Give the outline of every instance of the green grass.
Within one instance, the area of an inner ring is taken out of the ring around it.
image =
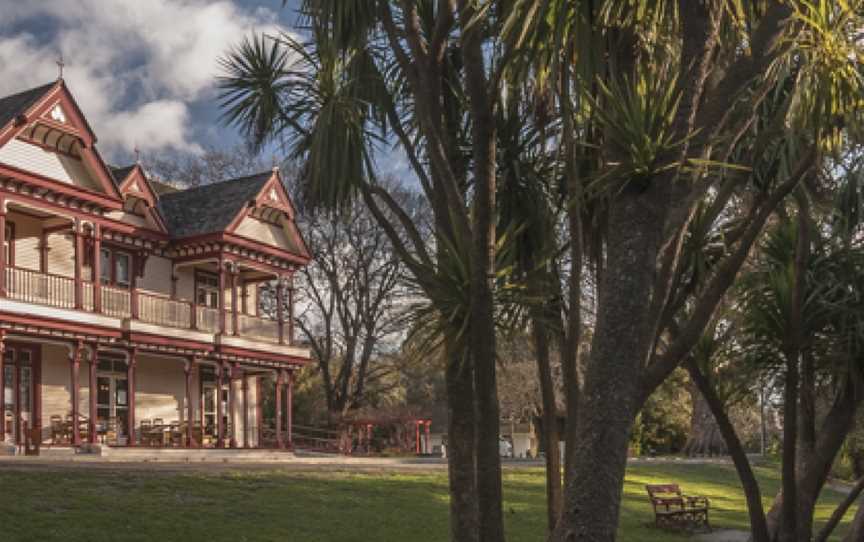
[[[411,474],[338,472],[323,466],[319,472],[219,468],[213,471],[147,471],[78,467],[62,469],[0,470],[0,532],[4,541],[200,541],[403,542],[437,542],[447,540],[447,476],[443,471]],[[688,538],[651,528],[652,515],[642,487],[647,483],[678,481],[688,493],[708,495],[712,501],[712,522],[716,528],[747,528],[745,504],[733,468],[721,465],[666,464],[639,464],[628,469],[619,540],[626,542],[669,542]],[[544,541],[544,497],[543,472],[539,469],[506,470],[504,480],[506,525],[509,542]],[[778,487],[776,465],[758,469],[768,503]],[[820,519],[827,519],[841,495],[828,490],[818,511]]]

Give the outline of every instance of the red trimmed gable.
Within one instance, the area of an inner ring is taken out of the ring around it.
[[[117,179],[120,193],[125,203],[137,201],[144,205],[146,214],[158,228],[161,233],[168,233],[167,227],[157,205],[158,201],[158,195],[152,187],[143,168],[137,163],[127,175],[124,179]]]
[[[231,222],[226,229],[226,233],[246,237],[239,230],[245,219],[252,218],[253,213],[262,209],[266,209],[265,215],[281,214],[282,224],[291,242],[296,248],[297,255],[305,259],[311,259],[311,255],[295,221],[296,212],[290,197],[286,190],[278,168],[274,168],[271,177],[262,187],[256,197],[245,206]]]

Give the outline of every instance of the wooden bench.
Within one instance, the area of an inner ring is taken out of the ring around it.
[[[709,518],[709,501],[707,497],[685,495],[678,484],[645,485],[652,504],[655,516],[655,523],[657,527],[681,529],[695,529],[703,527],[710,531]]]

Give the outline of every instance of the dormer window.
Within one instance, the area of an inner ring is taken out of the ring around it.
[[[53,107],[50,113],[51,119],[57,122],[65,124],[67,121],[65,114],[62,108],[59,103]]]

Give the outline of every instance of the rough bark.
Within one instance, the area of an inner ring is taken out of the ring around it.
[[[688,360],[685,365],[696,387],[712,414],[720,432],[727,446],[745,493],[750,521],[752,542],[770,542],[766,518],[761,497],[761,491],[743,446],[727,414],[722,401],[711,386],[709,381],[692,360]]]
[[[698,456],[714,456],[727,454],[729,450],[721,432],[716,418],[706,400],[691,375],[691,385],[688,386],[693,406],[690,428],[690,433],[683,449],[683,453],[689,457]]]
[[[664,218],[662,186],[652,185],[643,192],[636,187],[626,188],[610,206],[607,263],[609,269],[627,271],[605,273],[600,284],[596,330],[580,403],[580,415],[575,429],[580,437],[574,453],[573,477],[567,484],[561,519],[552,537],[555,542],[586,541],[610,541],[615,540],[629,438],[639,389],[639,372],[646,359],[652,339],[648,315],[655,272],[655,264],[661,241]]]
[[[547,513],[548,528],[551,533],[557,523],[561,508],[562,500],[561,460],[560,455],[556,400],[550,361],[550,346],[549,335],[540,317],[534,319],[533,330],[533,335],[542,403],[543,440],[545,452],[546,475]]]
[[[478,499],[476,483],[474,385],[473,374],[470,359],[463,354],[448,350],[447,367],[445,376],[448,400],[448,434],[447,451],[450,497],[450,539],[454,542],[479,542],[479,522]]]

